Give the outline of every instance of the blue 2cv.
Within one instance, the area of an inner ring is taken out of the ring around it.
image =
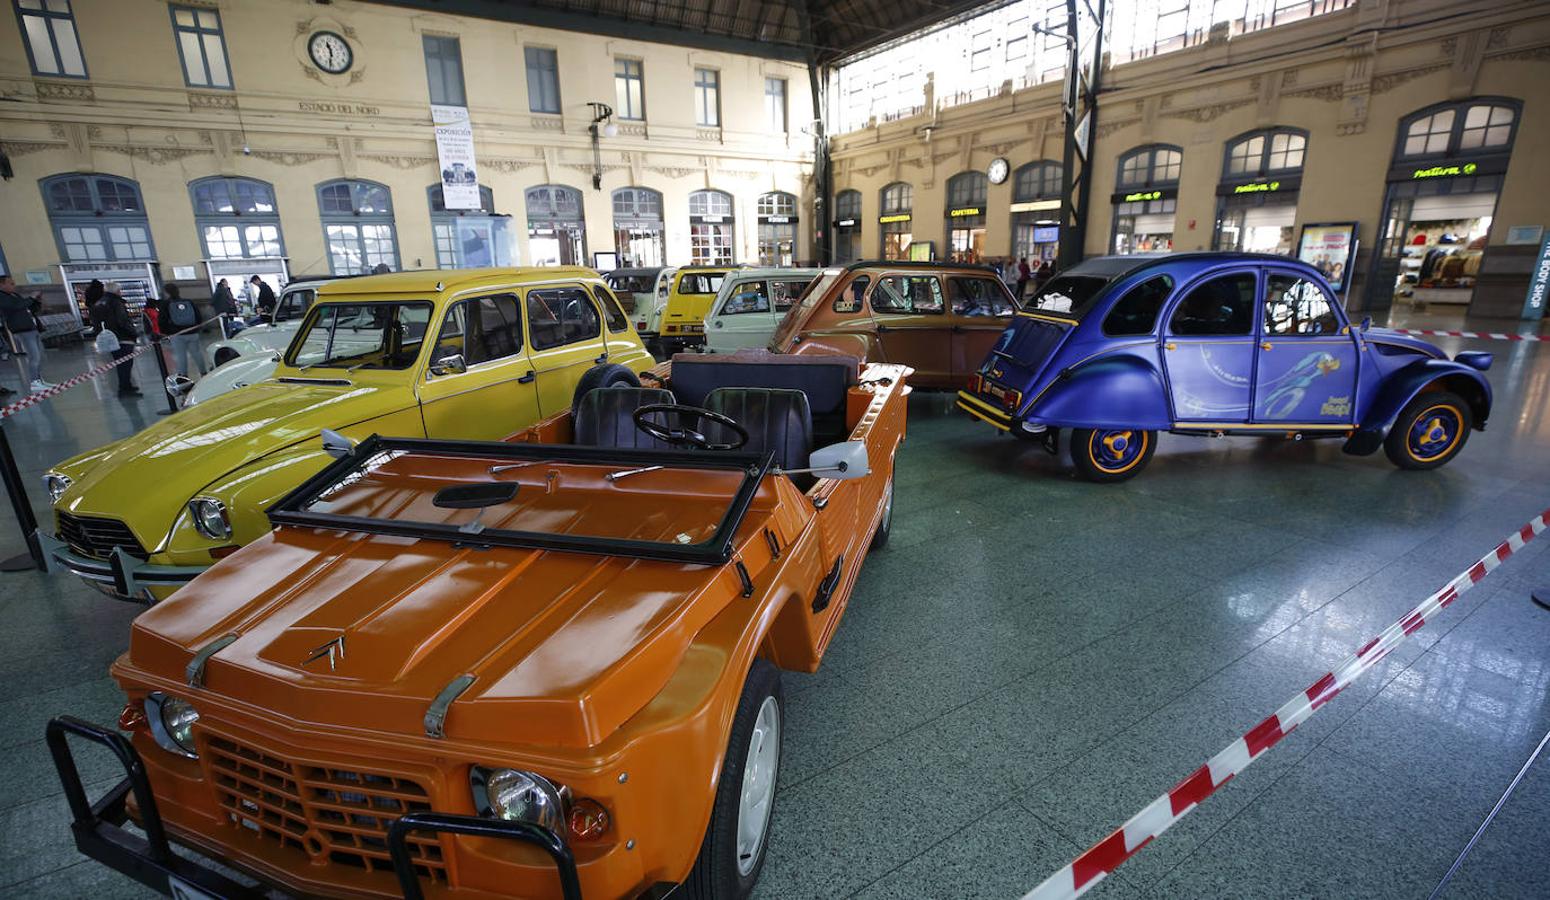
[[[1453,360],[1429,343],[1364,323],[1352,328],[1326,281],[1313,267],[1286,257],[1232,253],[1183,253],[1091,259],[1051,280],[1004,331],[956,406],[1003,431],[1039,441],[1056,453],[1059,429],[1070,428],[1069,451],[1076,469],[1090,481],[1115,482],[1135,476],[1153,456],[1159,431],[1206,435],[1233,433],[1345,438],[1344,452],[1367,456],[1382,446],[1393,464],[1408,469],[1435,469],[1459,453],[1471,429],[1484,429],[1493,397],[1484,373],[1493,361],[1490,353],[1462,352]]]

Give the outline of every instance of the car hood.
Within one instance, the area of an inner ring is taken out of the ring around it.
[[[158,547],[189,499],[214,480],[275,452],[315,437],[322,428],[342,429],[414,405],[416,399],[406,386],[297,380],[263,382],[226,393],[182,411],[102,450],[64,462],[54,467],[74,480],[57,507],[74,514],[112,517],[124,521],[147,548]]]
[[[1405,347],[1433,358],[1445,359],[1447,355],[1433,344],[1420,338],[1391,329],[1374,327],[1364,331],[1363,335],[1369,340]]]
[[[186,396],[183,405],[185,409],[205,402],[229,391],[272,377],[278,366],[278,361],[273,354],[266,353],[258,355],[241,356],[214,369],[200,378]]]
[[[583,553],[502,547],[462,549],[437,540],[281,528],[236,553],[136,619],[119,675],[143,673],[181,682],[194,654],[229,635],[235,638],[208,658],[203,676],[206,689],[224,699],[330,729],[356,729],[407,736],[423,735],[432,701],[465,675],[473,680],[451,704],[444,726],[448,739],[542,745],[595,746],[652,699],[672,675],[696,633],[738,592],[736,575],[725,569]],[[739,536],[756,535],[768,516],[749,514]]]

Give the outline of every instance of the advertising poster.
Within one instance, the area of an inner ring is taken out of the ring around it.
[[[1546,237],[1541,245],[1540,250],[1530,274],[1530,283],[1521,316],[1525,320],[1538,320],[1544,318],[1547,299],[1550,295],[1550,237]]]
[[[1318,269],[1326,278],[1337,292],[1344,294],[1350,282],[1351,255],[1355,245],[1356,224],[1352,223],[1304,224],[1298,250],[1298,258]]]
[[[445,209],[480,209],[478,181],[471,127],[467,107],[432,105],[432,115],[438,154]]]

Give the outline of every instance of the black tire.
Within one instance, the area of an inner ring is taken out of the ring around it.
[[[1145,468],[1156,449],[1157,435],[1156,431],[1108,429],[1078,429],[1072,430],[1068,448],[1074,466],[1082,477],[1095,483],[1116,483],[1133,477]],[[1111,441],[1122,441],[1121,449],[1116,452]]]
[[[761,872],[767,853],[775,796],[772,792],[763,834],[750,865],[740,868],[737,848],[740,804],[745,768],[756,721],[767,699],[773,699],[777,722],[775,756],[774,787],[778,789],[780,738],[784,730],[784,701],[779,669],[766,660],[755,660],[746,679],[732,724],[724,764],[716,789],[711,819],[697,859],[683,886],[683,896],[692,900],[741,900],[749,896]]]
[[[1472,428],[1472,410],[1465,400],[1451,391],[1430,391],[1418,395],[1401,411],[1384,442],[1385,452],[1391,462],[1399,468],[1411,470],[1430,470],[1444,465],[1462,450]]]
[[[883,517],[871,540],[870,551],[882,550],[887,544],[890,536],[894,497],[894,480],[891,473],[885,485],[884,500],[884,510]]]
[[[213,354],[214,365],[218,367],[232,360],[239,358],[239,352],[230,346],[217,347]]]
[[[577,383],[573,398],[572,409],[573,413],[578,409],[582,398],[592,390],[605,387],[640,387],[640,382],[636,375],[625,366],[617,364],[599,364],[586,371]]]

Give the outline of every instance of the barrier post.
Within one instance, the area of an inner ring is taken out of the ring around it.
[[[42,549],[37,537],[37,522],[20,473],[10,446],[2,420],[0,420],[0,475],[13,508],[28,551],[0,561],[0,572],[16,572],[35,568],[41,571],[45,569]]]
[[[161,415],[169,415],[178,412],[178,407],[175,399],[168,388],[168,381],[170,374],[164,354],[165,350],[165,341],[162,335],[153,333],[149,336],[156,346],[154,354],[161,377],[160,385],[167,401],[168,411],[157,413]]]

